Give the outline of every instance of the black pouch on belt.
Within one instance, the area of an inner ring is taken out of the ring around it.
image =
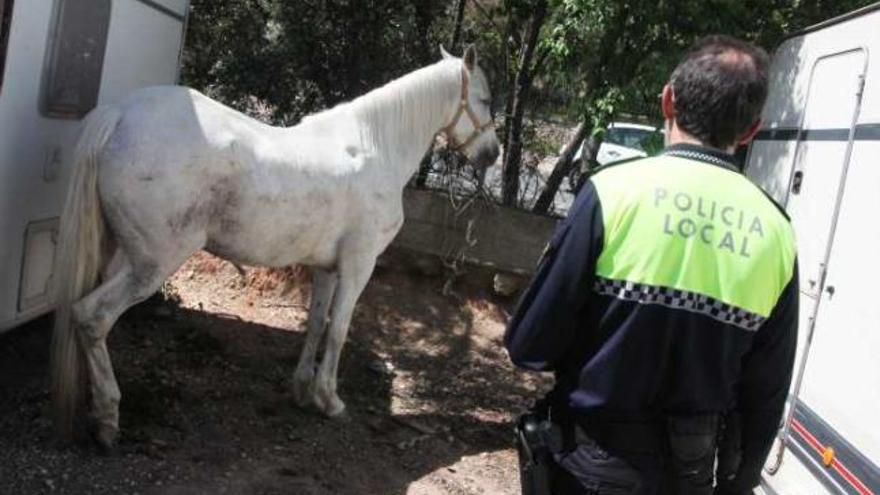
[[[670,456],[670,463],[668,467],[668,481],[672,493],[683,495],[711,495],[713,490],[715,455],[719,425],[719,418],[717,414],[669,417],[666,422]]]
[[[579,430],[577,434],[577,441],[575,449],[556,456],[559,465],[579,482],[580,489],[570,493],[578,493],[602,495],[633,495],[642,492],[644,482],[640,473],[624,459],[607,451],[583,431]]]

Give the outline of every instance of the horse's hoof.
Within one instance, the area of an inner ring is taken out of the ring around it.
[[[325,405],[322,410],[327,417],[336,420],[336,419],[343,420],[349,419],[344,402],[337,397],[332,397]]]
[[[353,419],[350,413],[344,405],[340,411],[333,414],[327,414],[328,419],[334,422],[343,423],[351,423]]]
[[[98,426],[94,433],[94,439],[101,453],[105,455],[110,455],[114,453],[116,447],[118,435],[118,429],[113,427],[103,426]]]

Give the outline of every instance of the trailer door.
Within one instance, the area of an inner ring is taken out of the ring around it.
[[[857,92],[865,70],[866,54],[861,48],[820,57],[813,66],[790,185],[787,208],[791,214],[798,240],[798,252],[800,271],[800,287],[803,294],[815,300],[821,290],[826,254],[831,238],[833,221],[841,190],[841,182],[850,144],[848,139],[858,108]]]
[[[852,166],[854,142],[868,62],[866,49],[857,48],[820,57],[813,66],[791,179],[787,205],[797,234],[800,266],[801,308],[799,359],[790,410],[783,433],[798,457],[808,466],[820,466],[822,453],[832,452],[832,467],[859,482],[875,469],[859,452],[876,440],[869,432],[873,410],[868,406],[877,400],[877,394],[859,389],[859,370],[872,360],[865,354],[876,348],[869,344],[876,339],[870,331],[873,327],[856,307],[865,300],[853,289],[845,296],[839,295],[833,281],[826,282],[830,262],[842,268],[854,268],[852,256],[868,257],[855,239],[860,237],[868,241],[864,226],[852,225],[857,218],[851,210],[856,201],[866,206],[874,202],[862,193],[875,184],[866,180],[864,166]],[[813,472],[831,492],[849,493],[847,477],[823,468]],[[853,180],[865,180],[865,184],[852,184]],[[852,168],[854,177],[847,178]],[[832,270],[832,278],[839,278]]]

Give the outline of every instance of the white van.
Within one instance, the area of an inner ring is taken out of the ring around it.
[[[761,491],[768,494],[880,494],[880,291],[871,288],[880,280],[880,2],[813,27],[786,39],[774,54],[769,98],[763,113],[763,128],[749,150],[746,172],[789,212],[798,238],[801,298],[798,358],[785,422],[765,468]]]
[[[0,332],[51,310],[52,304],[49,290],[55,249],[55,237],[68,174],[70,150],[79,119],[97,104],[113,102],[136,88],[159,84],[172,84],[177,81],[189,0],[0,0]]]

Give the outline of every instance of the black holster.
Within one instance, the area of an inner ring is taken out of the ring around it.
[[[516,441],[519,458],[519,465],[522,491],[522,495],[551,495],[551,470],[554,462],[553,454],[561,449],[561,432],[558,426],[554,425],[546,415],[546,409],[542,410],[536,408],[522,415],[519,419],[515,429]]]

